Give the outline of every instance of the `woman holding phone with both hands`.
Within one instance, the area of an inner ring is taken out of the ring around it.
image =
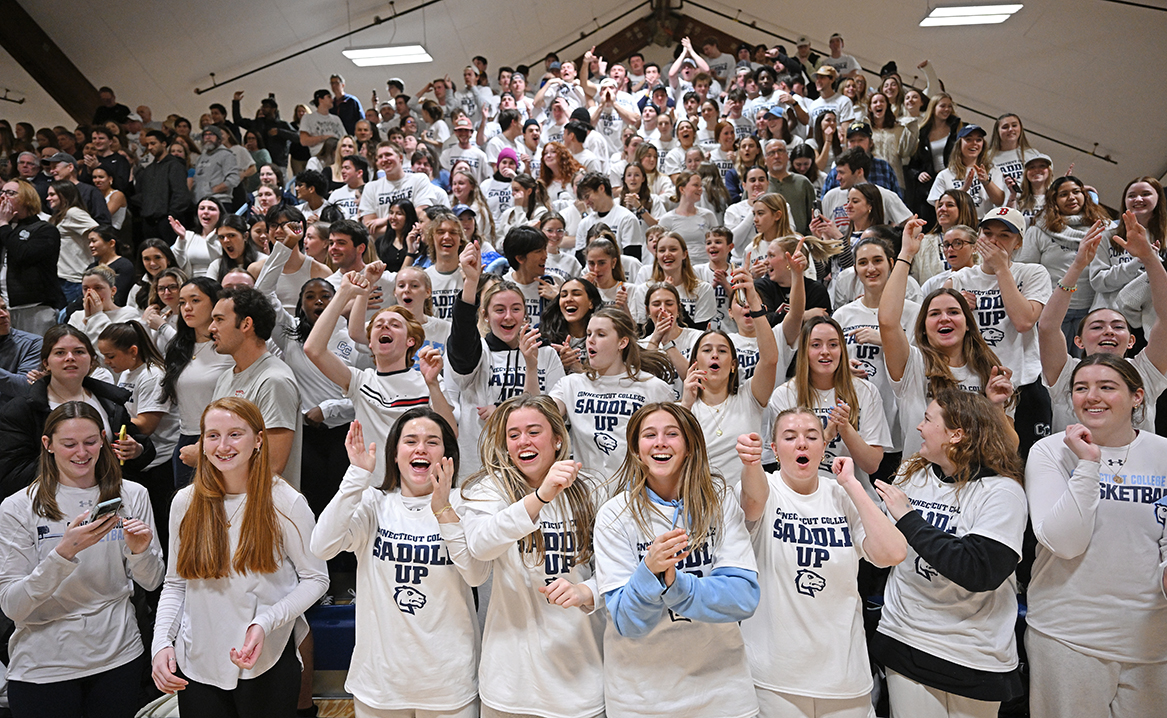
[[[104,423],[96,408],[76,400],[62,404],[48,415],[41,440],[40,472],[32,486],[7,498],[0,507],[0,607],[17,625],[9,644],[8,695],[14,717],[50,715],[63,718],[90,716],[133,716],[137,709],[143,649],[131,600],[135,583],[150,591],[160,585],[165,568],[153,528],[153,516],[147,491],[142,485],[122,479],[119,463],[104,436]],[[95,517],[96,505],[110,500],[121,501],[118,509]]]

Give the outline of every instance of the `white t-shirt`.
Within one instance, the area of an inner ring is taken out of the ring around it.
[[[314,112],[303,117],[300,121],[300,130],[312,136],[326,135],[340,139],[347,134],[343,124],[338,116],[326,113]],[[313,156],[318,156],[323,146],[323,141],[308,148]]]
[[[480,183],[480,189],[486,200],[488,208],[497,227],[504,212],[512,206],[513,202],[512,184],[509,180],[501,181],[495,179],[492,175]],[[499,244],[504,239],[505,235],[498,234],[495,239]]]
[[[659,623],[645,636],[637,638],[622,637],[608,620],[604,635],[605,696],[608,716],[685,716],[689,718],[744,718],[757,715],[758,707],[746,658],[741,630],[736,623],[712,623],[691,620],[678,611],[662,607]],[[649,514],[650,530],[647,535],[638,528],[628,508],[629,493],[623,491],[601,506],[596,519],[594,538],[597,584],[602,595],[627,585],[655,537],[672,529],[673,507],[655,505]],[[726,490],[721,497],[722,514],[711,536],[702,546],[691,546],[692,552],[677,569],[700,579],[719,567],[758,571],[739,502],[733,491]]]
[[[848,97],[840,93],[836,93],[830,99],[820,97],[812,102],[808,111],[809,119],[808,127],[813,128],[821,115],[827,112],[834,112],[838,121],[838,129],[843,129],[852,118],[854,114],[853,102]]]
[[[292,487],[299,490],[303,427],[298,379],[282,360],[269,353],[265,353],[251,365],[242,371],[227,370],[221,374],[214,388],[213,398],[232,397],[246,399],[254,403],[260,411],[267,430],[288,429],[293,432],[292,444],[283,471],[279,474]]]
[[[754,615],[741,623],[754,684],[768,690],[823,699],[855,698],[869,693],[873,683],[867,651],[857,575],[865,533],[858,510],[845,491],[830,474],[819,474],[817,490],[806,496],[791,489],[777,473],[767,475],[769,495],[760,520],[748,526],[759,567],[759,580],[764,598]]]
[[[713,212],[697,206],[695,215],[689,216],[682,216],[674,210],[667,212],[663,217],[659,218],[659,224],[667,231],[676,232],[684,238],[688,249],[691,263],[695,265],[709,262],[705,246],[705,234],[717,224],[716,218]]]
[[[548,394],[565,405],[565,418],[569,424],[574,459],[583,464],[584,470],[596,478],[598,486],[606,486],[615,475],[625,457],[627,449],[626,432],[629,419],[643,405],[655,402],[673,402],[675,398],[672,388],[661,379],[642,372],[635,382],[624,373],[613,376],[601,376],[592,381],[586,374],[568,374],[558,381]],[[605,498],[613,492],[605,489],[602,494]]]
[[[572,253],[561,251],[553,254],[548,252],[545,269],[548,274],[559,277],[564,281],[571,278],[580,276],[583,270],[582,266]]]
[[[589,229],[597,224],[602,223],[607,225],[615,232],[621,248],[634,247],[643,247],[645,243],[645,237],[641,223],[631,211],[616,202],[607,213],[591,212],[581,219],[576,230],[577,246],[586,235]]]
[[[443,273],[438,270],[436,265],[431,265],[424,270],[430,278],[432,287],[432,299],[434,316],[449,321],[452,317],[454,306],[463,289],[464,280],[460,267],[449,273]]]
[[[124,405],[132,417],[145,413],[161,413],[161,418],[151,437],[156,450],[156,459],[146,468],[151,469],[172,460],[173,452],[179,437],[179,416],[173,409],[173,402],[161,400],[162,390],[161,386],[164,370],[159,367],[143,364],[139,367],[123,373],[118,377],[117,385],[130,391],[133,397]]]
[[[861,328],[870,328],[878,333],[878,309],[866,307],[860,298],[841,307],[834,312],[833,317],[841,326],[847,339],[846,345],[849,357],[861,362],[867,374],[867,379],[876,389],[882,399],[885,415],[888,421],[892,443],[891,451],[902,451],[904,430],[899,422],[899,407],[888,376],[881,344],[859,344],[852,333]],[[917,315],[920,307],[918,303],[906,300],[904,306],[900,325],[909,336],[913,336]],[[915,423],[910,428],[914,430]]]
[[[936,177],[928,196],[928,202],[934,204],[945,191],[952,189],[959,190],[964,188],[965,177],[957,178],[950,169],[946,168],[936,175]],[[974,179],[972,186],[965,191],[969,194],[977,208],[978,219],[983,219],[986,213],[995,206],[979,179]],[[1005,188],[1004,179],[999,168],[993,167],[989,173],[990,181],[1004,192]]]
[[[872,446],[880,446],[889,451],[893,445],[881,398],[876,387],[867,380],[852,377],[858,401],[859,419],[858,433],[864,442]],[[767,438],[764,442],[763,463],[778,460],[767,454],[766,447],[773,441],[774,423],[779,413],[786,409],[798,407],[797,392],[794,379],[776,388],[766,409],[763,427]],[[814,390],[813,406],[808,407],[820,418],[825,430],[830,410],[836,405],[838,399],[835,389],[827,391]],[[820,471],[830,473],[834,458],[841,456],[851,457],[850,451],[840,435],[836,434],[827,444],[823,459],[820,465]],[[873,500],[878,501],[868,474],[857,465],[853,468],[855,474]],[[852,415],[857,408],[851,407]]]
[[[984,272],[979,265],[958,270],[951,278],[954,290],[971,292],[978,302],[972,309],[982,335],[1004,366],[1011,368],[1014,373],[1012,382],[1015,387],[1026,386],[1040,377],[1040,362],[1036,326],[1023,334],[1017,331],[1007,313],[1002,299],[997,277]],[[1011,266],[1011,273],[1020,292],[1027,299],[1045,305],[1052,293],[1050,275],[1042,265],[1014,262]]]
[[[412,368],[394,372],[381,373],[372,368],[360,369],[348,366],[350,377],[345,397],[352,400],[357,419],[361,422],[368,443],[375,442],[383,449],[392,428],[399,417],[411,408],[430,405],[430,391],[421,372]],[[385,452],[381,449],[377,454],[374,475],[383,477],[385,470]]]
[[[464,149],[455,144],[442,151],[440,158],[441,168],[451,170],[454,164],[460,161],[465,162],[469,165],[476,180],[479,184],[491,176],[492,172],[485,152],[473,144]]]
[[[420,212],[423,208],[433,205],[446,205],[444,193],[423,174],[406,172],[401,179],[393,181],[383,177],[366,184],[359,203],[359,212],[361,216],[375,214],[378,219],[386,217],[392,204],[400,200],[410,200]]]
[[[918,452],[922,444],[921,438],[916,428],[923,419],[928,405],[931,401],[923,354],[915,345],[909,347],[909,353],[902,378],[899,382],[889,377],[889,382],[899,405],[900,426],[903,432],[903,455],[905,459]],[[966,365],[959,367],[948,367],[958,388],[973,393],[983,393],[982,379]]]
[[[728,80],[732,79],[730,74],[736,67],[736,60],[730,53],[723,53],[717,57],[705,58],[709,67],[709,74],[721,79],[723,84]]]
[[[824,66],[830,66],[837,70],[840,76],[846,75],[852,72],[861,70],[860,63],[852,56],[842,52],[838,58],[834,58],[829,55],[821,58],[816,68]]]
[[[359,220],[360,214],[359,206],[364,187],[363,185],[355,189],[351,188],[346,184],[331,193],[328,197],[328,202],[340,210],[345,219]]]
[[[490,564],[470,559],[460,523],[439,524],[434,516],[429,496],[405,497],[400,491],[382,492],[380,475],[350,466],[335,496],[324,510],[312,536],[312,550],[320,558],[331,558],[342,551],[350,551],[357,556],[357,592],[368,599],[357,603],[356,642],[344,688],[365,704],[380,710],[417,710],[452,713],[476,698],[480,637],[471,585],[481,585],[490,575]],[[419,665],[444,665],[444,671],[420,672],[395,670],[391,656],[408,656]],[[458,491],[449,496],[454,507],[463,503]]]
[[[1026,471],[1026,489],[1038,544],[1028,595],[1028,627],[1099,660],[1138,664],[1167,662],[1167,599],[1163,594],[1164,554],[1167,477],[1163,457],[1167,455],[1167,439],[1142,430],[1129,446],[1101,447],[1100,463],[1081,461],[1065,446],[1061,432],[1041,440],[1031,448]]]
[[[694,272],[701,281],[709,284],[713,290],[716,312],[709,325],[709,329],[720,329],[728,333],[736,331],[736,325],[730,316],[729,309],[731,298],[723,285],[715,282],[715,275],[714,271],[709,263],[693,266]]]
[[[1022,155],[1021,149],[1017,148],[1012,150],[1002,150],[997,152],[992,159],[993,167],[1001,172],[1002,178],[1011,177],[1020,185],[1024,177],[1024,167],[1027,161],[1039,156],[1041,153],[1031,148]],[[1002,189],[1007,188],[1002,183]]]
[[[491,561],[493,570],[490,600],[485,623],[479,672],[479,693],[483,703],[497,711],[557,718],[590,718],[603,713],[605,692],[600,639],[604,613],[597,611],[589,615],[579,608],[564,608],[551,604],[538,590],[561,576],[574,584],[586,584],[591,589],[598,608],[602,602],[590,566],[574,562],[574,521],[566,497],[561,495],[541,509],[538,521],[532,521],[522,501],[509,502],[488,476],[465,489],[465,500],[459,510],[470,555],[480,561]],[[538,530],[544,534],[545,558],[536,564],[536,556],[520,554],[518,541]]]
[[[694,403],[691,410],[698,420],[705,438],[709,466],[722,475],[729,486],[734,487],[740,485],[742,465],[736,450],[737,440],[740,435],[758,431],[762,421],[764,406],[757,401],[752,390],[752,380],[745,380],[739,384],[738,393],[729,395],[725,401],[712,407],[699,398]]]
[[[1147,356],[1145,349],[1134,357],[1128,359],[1143,380],[1145,393],[1143,404],[1145,411],[1144,419],[1135,424],[1135,428],[1151,433],[1155,433],[1155,420],[1157,399],[1167,388],[1167,375],[1157,369]],[[1054,435],[1061,434],[1068,425],[1081,423],[1074,412],[1070,384],[1072,373],[1081,360],[1073,357],[1068,357],[1060,374],[1052,387],[1048,387],[1053,409],[1051,429]]]
[[[1013,574],[993,591],[972,592],[951,581],[925,561],[909,544],[906,559],[892,569],[884,591],[885,604],[878,631],[925,653],[972,669],[1000,673],[1012,670],[1018,663],[1015,628],[1017,616],[1017,581]],[[1004,544],[1020,557],[1027,518],[1026,492],[1017,480],[994,475],[970,482],[957,492],[955,485],[942,482],[928,467],[899,484],[913,505],[930,525],[958,538],[972,533]]]

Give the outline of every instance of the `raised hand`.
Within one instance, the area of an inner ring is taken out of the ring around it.
[[[689,408],[696,401],[700,393],[704,388],[704,382],[707,377],[707,372],[697,368],[696,364],[691,365],[683,385],[683,391],[682,404]]]
[[[434,490],[431,496],[431,510],[437,514],[442,514],[444,509],[450,505],[450,497],[454,473],[453,458],[443,456],[431,472],[431,482]],[[457,514],[451,509],[444,511],[444,516],[451,516],[457,521]]]
[[[761,464],[763,448],[763,443],[759,434],[755,433],[739,435],[736,450],[743,465],[756,465]]]
[[[996,404],[1003,405],[1007,402],[1014,390],[1011,380],[1013,373],[1011,369],[1001,366],[994,366],[991,371],[988,383],[984,390],[986,397]]]
[[[524,327],[519,343],[520,352],[529,365],[537,363],[538,353],[540,346],[540,334],[537,328],[529,324]]]
[[[436,386],[443,367],[443,360],[441,352],[435,347],[431,346],[422,348],[418,353],[419,367],[427,385],[431,387]]]
[[[904,256],[909,262],[917,255],[921,248],[923,228],[926,224],[926,220],[920,219],[917,215],[913,215],[912,219],[908,220],[903,229],[902,241],[902,245],[899,256]]]
[[[854,472],[854,463],[852,458],[839,456],[835,458],[832,464],[831,469],[839,485],[845,487],[851,482],[858,482]]]
[[[545,502],[553,501],[561,492],[573,484],[582,465],[577,462],[569,460],[554,462],[549,469],[540,486],[538,491],[540,499]]]
[[[354,420],[351,424],[345,440],[345,448],[351,465],[372,472],[376,464],[376,446],[375,441],[366,448],[363,435],[363,428],[359,420]]]

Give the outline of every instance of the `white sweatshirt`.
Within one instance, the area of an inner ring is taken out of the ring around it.
[[[68,523],[100,502],[100,488],[83,489],[60,485],[55,496],[65,519],[52,521],[34,513],[30,493],[23,490],[6,498],[0,508],[0,608],[17,626],[9,644],[8,679],[35,683],[51,683],[93,675],[125,664],[142,654],[143,648],[131,599],[134,581],[149,591],[160,585],[165,570],[156,534],[147,550],[134,556],[126,545],[121,527],[111,530],[100,542],[81,551],[70,562],[54,552]],[[148,492],[142,485],[123,479],[121,516],[138,518],[154,528]]]
[[[227,578],[186,580],[178,575],[176,563],[180,548],[180,528],[193,497],[193,484],[177,492],[171,507],[169,557],[165,585],[158,605],[151,656],[168,647],[175,647],[178,666],[189,679],[225,690],[233,690],[239,680],[253,679],[270,669],[282,655],[293,632],[293,623],[299,624],[298,638],[307,630],[301,615],[325,593],[329,583],[324,562],[310,553],[308,545],[315,523],[306,499],[281,478],[275,476],[271,495],[282,533],[283,551],[275,573],[230,574]],[[242,645],[247,629],[255,623],[264,631],[263,652],[250,670],[240,669],[230,661],[230,650]],[[229,525],[229,556],[233,556],[239,544],[247,494],[228,494],[223,501]]]

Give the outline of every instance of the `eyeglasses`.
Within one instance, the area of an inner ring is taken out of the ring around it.
[[[959,250],[965,246],[974,245],[976,242],[965,240],[961,240],[943,241],[941,247],[946,250],[955,249]]]
[[[17,197],[19,193],[18,190],[4,189],[6,190],[0,190],[0,195],[11,197]]]
[[[298,221],[286,221],[271,225],[270,229],[273,230],[283,228],[290,225],[298,225],[302,224]]]
[[[171,285],[157,285],[156,289],[158,293],[165,293],[174,292],[179,290],[179,286],[176,284]]]

